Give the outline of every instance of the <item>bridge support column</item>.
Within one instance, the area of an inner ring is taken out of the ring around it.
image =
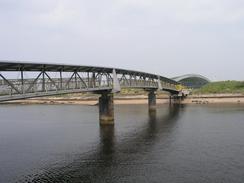
[[[101,97],[99,99],[99,113],[100,125],[113,125],[114,123],[114,106],[113,95],[112,93],[108,93],[104,92],[106,93],[102,93]]]
[[[181,104],[181,102],[183,99],[183,97],[175,95],[171,95],[173,96],[170,96],[170,105],[172,103],[177,104]]]
[[[156,97],[155,90],[151,90],[150,92],[149,90],[148,97],[148,101],[149,111],[155,111],[156,109]]]

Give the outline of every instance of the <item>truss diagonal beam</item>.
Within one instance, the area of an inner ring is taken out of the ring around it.
[[[59,88],[49,75],[45,72],[44,73],[52,83],[56,88],[58,91]]]
[[[40,77],[43,73],[42,71],[41,74],[40,72],[38,76],[37,76],[33,82],[32,84],[31,82],[31,84],[27,90],[25,92],[27,93],[31,90],[32,86],[33,88],[35,84]]]
[[[1,74],[0,73],[0,77],[2,77],[5,82],[13,89],[19,94],[21,94],[21,92],[17,89],[19,88],[16,88],[12,82],[7,79]]]
[[[86,88],[87,88],[87,84],[85,82],[79,74],[78,72],[76,73],[78,77],[85,87]]]

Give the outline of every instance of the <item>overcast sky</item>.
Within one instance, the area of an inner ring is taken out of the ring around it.
[[[59,63],[116,67],[139,70],[158,74],[169,77],[190,73],[201,74],[213,80],[244,80],[244,0],[0,0],[0,60],[21,60],[26,61]]]

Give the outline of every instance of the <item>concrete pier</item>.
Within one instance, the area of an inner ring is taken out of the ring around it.
[[[155,111],[156,109],[156,97],[155,90],[151,90],[150,92],[149,90],[148,97],[148,101],[149,111]]]
[[[106,93],[102,93],[100,98],[99,99],[99,113],[100,125],[113,125],[114,123],[114,106],[113,95],[114,94],[105,92]]]
[[[170,97],[170,103],[179,104],[181,104],[181,102],[183,99],[183,97],[181,96],[174,95]]]

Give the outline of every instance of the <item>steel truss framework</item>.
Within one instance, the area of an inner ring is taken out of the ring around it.
[[[109,92],[119,92],[121,88],[141,88],[147,90],[164,90],[169,92],[172,94],[177,94],[180,92],[177,88],[178,82],[165,77],[143,72],[122,69],[99,67],[70,65],[52,64],[44,64],[0,61],[0,101],[4,101],[29,98],[52,95],[69,93],[88,92],[92,92],[101,93],[106,91]],[[19,73],[19,77],[10,75],[13,73]],[[29,78],[25,76],[29,74]]]

